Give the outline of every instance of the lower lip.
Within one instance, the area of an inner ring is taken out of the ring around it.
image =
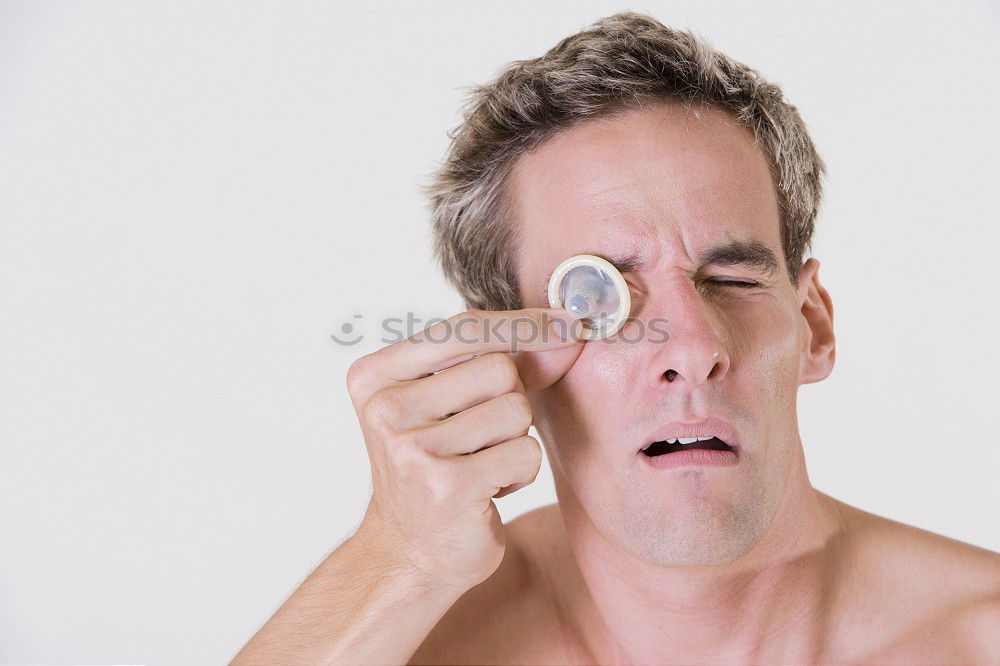
[[[689,449],[655,456],[648,456],[640,451],[638,455],[644,459],[645,463],[656,469],[667,469],[691,466],[728,466],[735,465],[738,459],[737,454],[733,451],[706,449]]]

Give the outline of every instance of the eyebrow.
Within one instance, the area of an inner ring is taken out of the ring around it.
[[[780,266],[779,260],[770,247],[758,241],[731,241],[726,243],[711,247],[700,253],[698,259],[701,266],[711,265],[730,266],[743,266],[756,269],[771,276],[778,271]]]
[[[734,240],[712,246],[699,253],[697,259],[700,268],[711,265],[724,266],[742,266],[757,270],[771,278],[779,270],[780,262],[772,249],[760,241],[742,241]],[[646,267],[646,263],[638,252],[619,256],[609,256],[594,252],[584,252],[584,254],[593,254],[603,257],[623,274],[641,271]],[[547,301],[548,286],[552,274],[548,273],[543,284],[543,301]]]

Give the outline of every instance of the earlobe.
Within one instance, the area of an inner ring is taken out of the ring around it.
[[[813,383],[825,379],[832,371],[835,359],[835,339],[833,327],[833,309],[832,300],[824,287],[820,284],[818,275],[819,261],[811,257],[804,263],[800,272],[798,298],[805,328],[805,332],[801,354],[801,383]]]

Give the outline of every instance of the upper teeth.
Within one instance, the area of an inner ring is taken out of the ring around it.
[[[685,445],[694,443],[697,441],[703,441],[708,440],[714,437],[710,435],[705,436],[685,437],[675,438],[664,440],[671,444],[679,443]]]

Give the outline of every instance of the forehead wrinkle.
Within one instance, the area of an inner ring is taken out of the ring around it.
[[[700,223],[705,222],[707,227],[718,227],[718,220],[732,216],[728,209],[718,210],[729,199],[722,193],[739,173],[731,171],[731,165],[706,170],[706,164],[688,158],[676,163],[676,155],[672,154],[668,164],[659,163],[653,168],[647,166],[636,172],[637,164],[628,165],[632,172],[626,181],[574,196],[589,211],[594,212],[591,218],[599,221],[620,220],[633,227],[630,231],[641,236],[634,242],[648,252],[649,248],[657,247],[659,255],[665,235],[673,233],[679,238],[678,253],[689,265],[694,265],[694,260],[689,249],[695,247],[692,236],[697,234]],[[699,178],[691,179],[692,172],[699,173]]]
[[[663,257],[672,264],[698,269],[695,254],[720,241],[746,240],[740,231],[744,220],[751,223],[765,204],[774,207],[771,175],[762,154],[752,145],[733,136],[731,120],[725,112],[659,115],[630,114],[606,123],[594,122],[559,133],[538,150],[521,157],[511,170],[517,194],[514,198],[520,224],[532,224],[531,246],[519,245],[520,267],[530,267],[535,276],[546,276],[560,260],[584,252],[616,259],[632,254],[642,255],[647,268],[660,264]],[[762,173],[768,191],[758,191],[742,158],[752,156],[764,167]],[[651,121],[642,133],[651,140],[639,140],[628,135],[634,123]],[[735,126],[749,139],[744,127]],[[716,114],[722,123],[715,127]],[[658,140],[669,134],[669,141]]]
[[[642,178],[626,184],[619,184],[574,198],[593,199],[579,209],[585,223],[589,228],[574,252],[566,255],[591,254],[602,256],[625,273],[641,273],[649,271],[660,262],[666,248],[677,248],[667,253],[676,255],[676,261],[694,267],[696,263],[690,250],[698,247],[691,235],[697,231],[697,225],[684,223],[665,200],[670,190],[659,178]],[[614,196],[629,186],[633,186],[634,196]],[[667,241],[673,235],[677,241]],[[546,284],[551,275],[551,271],[546,278]]]

